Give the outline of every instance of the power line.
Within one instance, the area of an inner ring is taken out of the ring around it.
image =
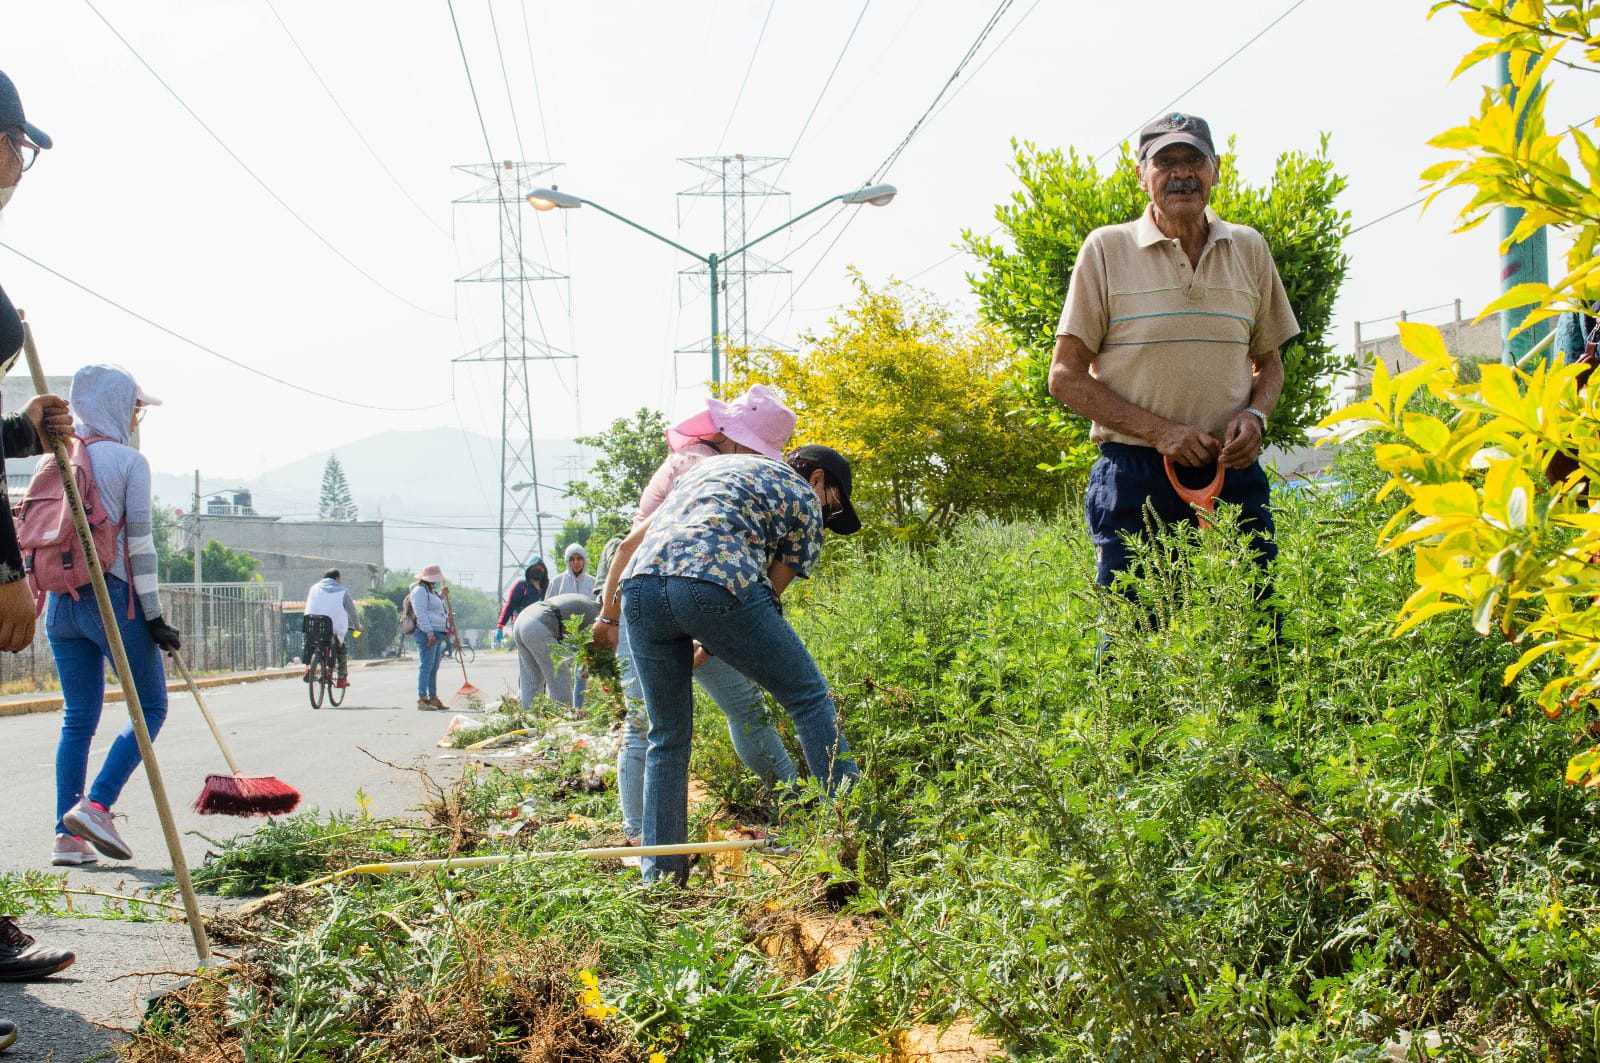
[[[956,89],[932,117],[936,118],[951,105],[957,96],[976,79],[976,77],[989,62],[1004,49],[1005,45],[1041,4],[1043,0],[1034,0],[1034,2],[1012,26],[1006,34],[996,45],[978,66],[972,71],[972,75]]]
[[[387,165],[340,102],[275,7],[271,0],[264,0],[266,5],[311,73],[367,152],[399,191],[426,221],[442,234],[448,237],[450,233],[434,219],[411,194]]]
[[[1167,112],[1191,92],[1224,68],[1253,44],[1304,4],[1308,0],[1296,0],[1290,6],[1263,28],[1189,86],[1134,128],[1115,145],[1097,156],[1094,161],[1098,162],[1118,149],[1141,130],[1149,122]]]
[[[779,169],[772,181],[772,185],[778,185],[816,114],[856,35],[873,0],[865,0],[828,74]],[[764,196],[749,224],[753,228],[758,221],[769,200]]]
[[[1098,162],[1114,152],[1141,130],[1145,124],[1169,110],[1184,99],[1191,92],[1217,73],[1283,20],[1306,2],[1306,0],[1297,0],[1270,23],[1246,41],[1228,56],[1166,104],[1144,123],[1134,129],[1126,136],[1096,157],[1094,161]],[[924,268],[909,276],[907,280],[914,280],[950,261],[966,251],[965,247],[957,249],[929,266]],[[984,237],[991,236],[1001,229],[1003,225],[997,224],[983,234]],[[1014,28],[1013,33],[1034,9],[1030,8]],[[1413,203],[1401,208],[1401,212],[1416,203]],[[1009,39],[1011,32],[1001,42],[1001,47],[1005,43],[1005,39]],[[979,66],[978,70],[988,63],[986,58],[985,63]],[[1385,219],[1378,219],[1368,224],[1372,224]],[[1000,46],[996,47],[995,52],[1000,51]],[[990,59],[995,54],[991,52]],[[979,71],[975,70],[974,75]]]
[[[494,9],[493,0],[486,0],[486,4],[501,72],[513,125],[520,159],[527,159],[520,127],[514,95],[505,58]],[[548,243],[542,225],[536,225],[546,263],[551,260]],[[558,284],[556,290],[564,308],[567,302]],[[547,161],[554,161],[549,158],[547,150]],[[561,379],[558,369],[557,378]]]
[[[261,188],[307,231],[339,258],[373,284],[401,302],[424,314],[448,320],[449,316],[432,311],[406,298],[360,266],[296,211],[241,158],[183,99],[99,10],[91,0],[83,0],[89,8],[140,63],[190,116],[250,177]]]
[[[370,410],[388,412],[417,412],[434,409],[449,404],[444,402],[412,407],[388,406],[364,403],[321,392],[273,375],[188,337],[132,309],[72,278],[8,244],[0,240],[0,247],[96,299],[183,343],[242,370],[302,393],[343,405]]]
[[[902,139],[860,187],[864,187],[883,180],[901,155],[919,133],[951,87],[958,79],[1016,0],[1001,0],[951,73],[940,86],[933,99]],[[792,288],[788,299],[760,330],[767,331],[822,265],[854,220],[858,211],[853,211],[840,228],[817,261],[801,280]],[[796,254],[818,234],[830,226],[846,209],[842,207],[804,241],[778,261],[779,264]]]
[[[995,10],[963,57],[943,84],[928,107],[912,126],[901,142],[888,155],[862,186],[870,185],[883,179],[904,150],[916,136],[946,93],[959,77],[1001,19],[1016,0],[1001,0]]]
[[[511,225],[510,205],[506,203],[501,179],[479,99],[452,0],[446,1],[474,108],[484,143],[488,165],[494,170],[502,223],[517,233],[516,227]],[[530,299],[526,301],[532,308],[541,339],[546,349],[551,349],[536,299]],[[522,249],[520,235],[515,238],[515,251],[519,276],[522,268]],[[557,367],[556,374],[564,390],[571,392]]]
[[[1425,202],[1428,197],[1423,196],[1352,229],[1346,234],[1347,238],[1368,228],[1404,212]]]
[[[734,101],[718,142],[717,147],[713,154],[720,155],[728,133],[741,102],[752,72],[768,27],[776,7],[776,0],[770,0],[768,10],[764,19]]]

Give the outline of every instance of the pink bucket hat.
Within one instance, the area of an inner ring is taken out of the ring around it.
[[[718,433],[767,457],[781,461],[784,447],[795,429],[796,415],[784,405],[769,387],[756,383],[742,396],[730,402],[708,397],[705,409],[665,432],[669,447],[674,452],[700,439]]]
[[[442,569],[439,565],[435,564],[424,567],[418,574],[416,578],[420,581],[425,581],[434,584],[442,584],[446,582]]]

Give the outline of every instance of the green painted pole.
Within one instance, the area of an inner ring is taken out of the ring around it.
[[[711,355],[711,375],[713,390],[721,386],[721,375],[719,334],[718,287],[718,254],[712,253],[708,258],[711,312],[711,333],[710,337]]]
[[[1500,280],[1503,293],[1522,283],[1549,284],[1547,231],[1542,227],[1521,241],[1502,250]],[[1519,364],[1551,329],[1547,321],[1512,336],[1527,318],[1531,308],[1525,306],[1502,311],[1502,363]],[[1527,64],[1530,58],[1525,54],[1502,53],[1498,58],[1499,85],[1509,90],[1513,84],[1511,62]],[[1505,207],[1500,213],[1500,231],[1503,244],[1514,232],[1525,214],[1521,208]],[[1537,83],[1524,85],[1523,92],[1537,92]],[[1516,132],[1522,134],[1521,121]]]

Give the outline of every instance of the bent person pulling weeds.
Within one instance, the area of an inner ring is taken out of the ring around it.
[[[825,678],[782,612],[778,600],[794,578],[807,576],[820,556],[823,528],[849,535],[861,528],[852,504],[850,463],[830,447],[806,446],[791,452],[783,463],[753,454],[707,457],[683,475],[654,518],[636,527],[621,546],[615,564],[625,564],[622,606],[649,719],[642,840],[646,846],[685,842],[687,835],[688,772],[693,725],[693,673],[697,644],[773,694],[793,721],[810,770],[831,792],[856,775]],[[685,856],[646,857],[640,862],[647,882],[667,873],[682,881],[688,873]],[[614,600],[604,603],[594,643],[612,649],[620,611]]]
[[[1223,466],[1220,500],[1241,508],[1240,528],[1253,535],[1254,556],[1263,567],[1276,557],[1267,478],[1259,463],[1268,420],[1284,387],[1280,346],[1300,331],[1269,249],[1255,229],[1225,222],[1207,205],[1220,173],[1209,125],[1197,117],[1175,113],[1146,126],[1139,136],[1139,180],[1152,201],[1140,219],[1091,231],[1077,257],[1059,327],[1048,384],[1053,397],[1092,422],[1090,437],[1102,451],[1090,473],[1085,499],[1088,527],[1097,551],[1097,582],[1106,588],[1129,564],[1128,539],[1145,535],[1147,506],[1161,524],[1194,523],[1195,514],[1166,476],[1164,458],[1187,468]]]

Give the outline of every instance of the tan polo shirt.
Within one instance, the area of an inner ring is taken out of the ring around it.
[[[1095,356],[1089,372],[1122,398],[1171,421],[1197,426],[1221,439],[1231,419],[1248,406],[1252,387],[1252,358],[1273,352],[1300,331],[1266,242],[1256,229],[1224,222],[1208,208],[1209,233],[1197,267],[1192,268],[1178,241],[1160,233],[1149,208],[1137,221],[1096,229],[1087,237],[1077,259],[1057,334],[1076,336]],[[1094,423],[1090,440],[1148,446],[1151,442]]]

